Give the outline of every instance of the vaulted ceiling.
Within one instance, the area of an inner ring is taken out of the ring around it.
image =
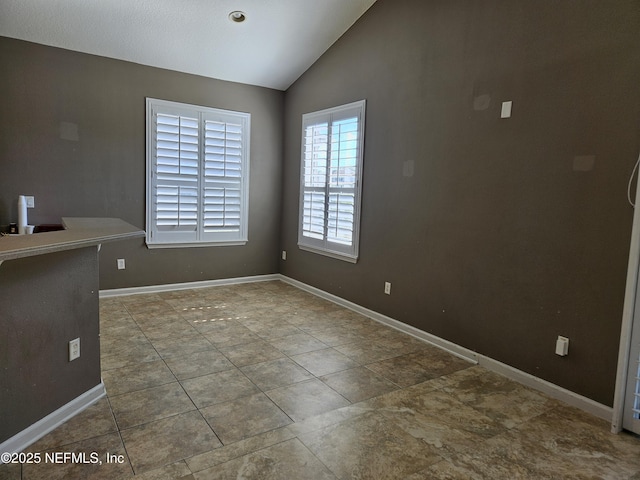
[[[373,4],[376,0],[0,0],[0,35],[46,45],[219,79],[285,90],[306,70]],[[235,11],[244,12],[244,22],[234,21],[228,16]]]

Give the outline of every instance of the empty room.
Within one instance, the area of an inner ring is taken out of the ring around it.
[[[640,135],[640,8],[637,0],[207,0],[87,1],[0,0],[0,479],[174,479],[640,479],[640,209],[636,209]]]

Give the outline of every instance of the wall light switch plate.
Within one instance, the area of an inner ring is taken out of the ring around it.
[[[126,268],[125,263],[125,259],[117,259],[117,267],[119,270],[123,270]]]
[[[505,101],[507,102],[502,102],[501,117],[502,118],[509,118],[511,117],[512,105],[513,101]]]
[[[27,204],[27,208],[34,208],[35,204],[34,196],[27,196],[25,197]]]
[[[391,293],[391,283],[389,282],[385,282],[384,287],[384,293],[388,295],[392,294]]]
[[[567,337],[559,336],[558,337],[556,342],[556,346],[555,353],[560,356],[564,356],[568,355],[568,350],[569,340]]]

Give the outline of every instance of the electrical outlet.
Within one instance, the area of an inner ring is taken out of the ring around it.
[[[385,282],[384,287],[384,293],[388,295],[392,294],[391,293],[391,283],[389,282]]]
[[[125,259],[117,259],[117,267],[119,270],[123,270],[126,268],[125,265]]]
[[[80,338],[76,338],[76,339],[70,341],[69,344],[69,361],[72,361],[80,357]]]
[[[26,199],[27,207],[28,208],[34,208],[35,204],[34,196],[26,196],[25,199]]]
[[[282,253],[282,260],[286,260],[287,256],[287,254],[286,250],[283,250]]]

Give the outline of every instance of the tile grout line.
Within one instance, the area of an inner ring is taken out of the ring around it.
[[[312,377],[313,378],[308,380],[310,380],[314,379],[319,380],[325,385],[333,391],[337,393],[338,395],[343,396],[338,392],[337,392],[330,386],[321,380],[319,376],[317,376],[306,369],[301,365],[296,362],[290,355],[280,351],[282,353],[283,357],[293,362],[301,368],[308,372]],[[357,366],[355,367],[350,367],[353,368],[358,368],[363,367],[374,374],[386,379],[398,387],[398,389],[393,391],[402,390],[406,388],[407,387],[403,387],[394,383],[388,378],[381,374],[378,374],[369,369],[368,365],[378,362],[362,363],[361,362],[356,360]],[[250,379],[241,369],[241,367],[239,367],[235,364],[229,358],[225,356],[234,366],[234,368],[240,371],[244,376],[246,378],[262,393],[265,394],[271,390],[263,390]],[[296,436],[293,438],[297,438],[305,447],[308,450],[312,453],[314,457],[318,459],[327,469],[333,473],[333,471],[326,465],[314,454],[308,448],[300,439],[298,435],[294,435]],[[149,340],[149,341],[153,346],[153,347],[160,356],[161,360],[162,359],[169,370],[171,370],[166,361],[164,357],[162,357],[153,344],[153,341]],[[290,417],[276,404],[279,410],[283,412],[293,423],[291,424],[295,424],[300,422],[296,422]],[[184,387],[182,386],[182,382],[177,378],[176,374],[171,371],[176,380],[181,386],[184,391]],[[299,330],[303,333],[304,333],[317,340],[320,341],[318,338],[309,333],[302,330]],[[361,402],[352,402],[347,399],[346,399],[349,404],[349,406],[351,406],[355,405]],[[261,339],[273,347],[273,346],[266,338],[262,337],[260,337]],[[267,360],[263,362],[258,362],[255,364],[249,364],[252,365],[257,365],[257,364],[269,362],[271,360]],[[197,406],[196,408],[200,413],[200,414],[205,421],[206,423],[206,420],[200,411],[200,410]],[[186,395],[187,394],[194,405],[195,407],[195,403],[185,390]],[[377,398],[377,396],[376,396],[363,400],[364,401],[369,400],[372,398]],[[216,346],[212,344],[212,347],[216,350],[218,350]],[[329,346],[328,348],[335,350],[334,346]],[[197,332],[201,335],[203,334],[194,327]],[[303,420],[306,420],[314,417],[313,415],[312,417],[308,417]],[[233,443],[227,444],[230,446],[237,442],[231,442]],[[331,410],[327,412],[324,413],[328,413],[334,411],[336,410]],[[213,431],[213,426],[212,428],[208,422],[207,423],[211,428]],[[300,381],[302,382],[293,382],[296,383],[301,383],[305,381]],[[404,354],[399,354],[397,356],[401,356]],[[440,390],[445,387],[440,387],[439,390]],[[349,370],[349,368],[346,369],[341,371]],[[223,356],[224,356],[224,353],[220,352]],[[323,414],[318,414],[320,415],[316,415],[314,416],[319,416]],[[396,356],[393,357],[389,357],[391,358],[395,358]],[[224,448],[224,444],[221,443]],[[356,342],[350,342],[353,343],[358,343]],[[185,457],[188,458],[192,458],[190,457]],[[243,366],[247,366],[249,365],[245,365]],[[444,392],[442,393],[446,393],[448,392]],[[473,408],[471,405],[469,406]],[[267,448],[269,447],[265,447],[263,448]],[[335,373],[337,372],[332,372]],[[215,430],[214,433],[215,435]],[[283,442],[278,442],[281,443]],[[258,451],[260,450],[255,450]]]

